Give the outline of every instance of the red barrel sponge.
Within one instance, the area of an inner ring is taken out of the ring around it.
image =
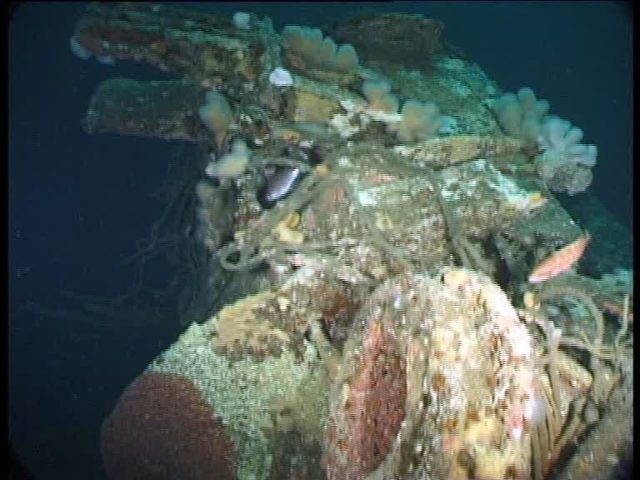
[[[103,423],[101,434],[101,448],[105,470],[108,478],[121,480],[151,478],[158,480],[180,479],[185,480],[213,479],[224,480],[234,478],[233,445],[226,428],[215,416],[213,409],[202,397],[197,387],[189,380],[178,375],[155,372],[147,372],[140,376],[125,390],[112,412]]]

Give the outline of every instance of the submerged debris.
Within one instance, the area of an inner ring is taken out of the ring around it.
[[[102,429],[103,456],[110,479],[153,477],[208,479],[213,473],[235,479],[501,479],[598,478],[610,470],[601,459],[621,458],[632,434],[618,419],[632,416],[632,274],[622,270],[598,279],[566,272],[580,259],[590,240],[554,196],[553,191],[575,193],[589,185],[596,147],[579,144],[583,132],[547,115],[549,102],[537,100],[531,88],[503,96],[479,66],[455,53],[442,37],[443,23],[416,15],[382,14],[347,20],[328,31],[289,25],[279,35],[268,20],[240,11],[232,17],[151,4],[89,4],[69,44],[80,59],[144,61],[183,78],[172,81],[107,80],[96,89],[84,122],[88,132],[112,132],[192,141],[202,147],[187,188],[194,193],[193,224],[184,230],[201,248],[191,252],[210,314],[196,319],[173,345],[157,357],[124,394]],[[573,446],[584,440],[600,461],[584,465],[589,452]],[[609,400],[622,412],[611,412]]]

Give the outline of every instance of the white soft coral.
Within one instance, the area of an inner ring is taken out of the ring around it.
[[[583,137],[583,131],[578,127],[572,126],[570,122],[555,116],[547,116],[543,121],[540,134],[538,138],[538,147],[543,151],[554,150],[563,152],[566,156],[568,161],[587,167],[592,167],[596,165],[597,151],[596,145],[587,145],[579,143]]]
[[[581,144],[583,133],[581,129],[571,125],[571,123],[556,116],[547,115],[549,108],[549,101],[537,99],[533,91],[527,87],[523,87],[515,94],[506,92],[496,100],[493,106],[498,122],[506,134],[522,140],[527,147],[537,148],[541,153],[535,158],[535,165],[538,173],[552,191],[566,192],[570,195],[584,191],[592,181],[591,167],[596,166],[597,146]]]
[[[570,122],[555,116],[547,116],[543,121],[538,139],[538,148],[543,152],[535,158],[535,163],[538,174],[544,179],[551,190],[558,191],[563,191],[571,195],[584,191],[592,181],[591,167],[595,166],[598,152],[596,145],[587,145],[580,143],[584,134],[580,128],[572,126]]]
[[[510,93],[506,93],[497,99],[493,107],[496,116],[500,125],[507,135],[520,139],[528,145],[534,145],[540,133],[542,119],[549,110],[549,102],[546,100],[539,100],[531,88],[523,87],[516,94]]]

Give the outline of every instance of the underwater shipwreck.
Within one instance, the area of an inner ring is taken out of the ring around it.
[[[368,14],[321,29],[290,25],[276,32],[270,19],[243,12],[230,16],[144,3],[90,4],[69,40],[72,51],[85,61],[143,61],[175,76],[172,80],[144,81],[116,77],[98,85],[83,123],[88,133],[110,132],[193,142],[202,155],[184,160],[198,177],[188,191],[193,200],[189,231],[197,246],[197,294],[210,300],[206,313],[180,318],[187,330],[131,383],[104,422],[99,438],[105,470],[109,479],[537,479],[612,479],[633,445],[632,338],[632,271],[618,262],[601,232],[583,229],[560,204],[557,196],[583,193],[590,185],[598,147],[583,143],[583,130],[552,114],[552,105],[525,86],[516,92],[505,92],[446,38],[442,21],[408,14]]]

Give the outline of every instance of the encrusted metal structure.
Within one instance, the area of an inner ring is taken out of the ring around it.
[[[312,479],[484,479],[607,478],[632,441],[631,310],[630,277],[606,275],[599,279],[571,273],[533,286],[526,279],[536,263],[584,234],[537,175],[531,150],[501,131],[489,108],[500,91],[478,66],[459,55],[444,39],[442,22],[406,15],[365,16],[331,28],[337,41],[354,43],[361,63],[343,71],[309,71],[295,58],[316,48],[303,35],[319,37],[327,57],[336,53],[334,41],[310,30],[296,29],[296,51],[291,53],[268,19],[245,13],[235,17],[144,3],[90,4],[73,33],[72,46],[77,54],[104,62],[144,61],[178,77],[164,81],[109,80],[98,86],[84,122],[88,133],[109,132],[192,141],[200,145],[208,162],[233,161],[232,144],[243,141],[241,168],[227,178],[206,178],[203,162],[193,162],[203,175],[194,192],[198,202],[192,230],[202,245],[203,292],[220,291],[212,316],[188,319],[190,327],[130,385],[103,426],[101,442],[107,476],[113,479],[165,478]],[[382,77],[398,100],[435,101],[448,120],[435,138],[400,144],[390,124],[427,120],[374,110],[361,93],[363,81]],[[213,113],[207,127],[200,112],[211,89],[228,101],[233,119]],[[399,33],[412,31],[429,52],[418,59]],[[276,66],[292,70],[293,84],[272,84],[269,79]],[[393,51],[375,45],[396,45],[402,54],[393,57]]]

